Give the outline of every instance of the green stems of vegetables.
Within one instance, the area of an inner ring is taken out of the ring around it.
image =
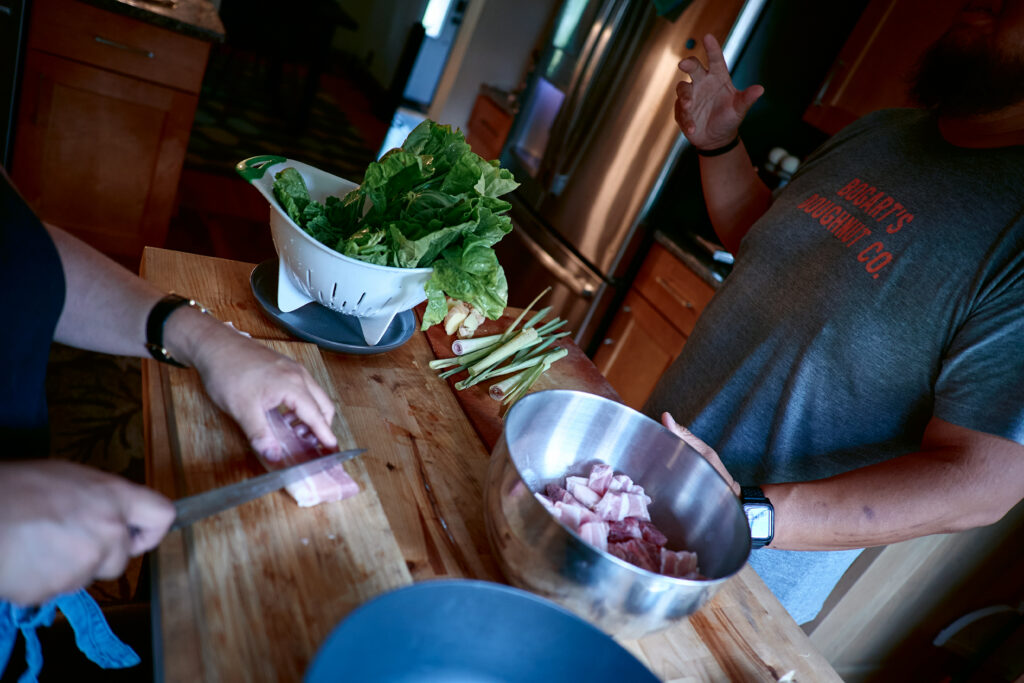
[[[531,302],[503,332],[482,337],[456,340],[452,346],[455,357],[430,361],[429,366],[439,372],[440,378],[447,378],[465,371],[468,376],[454,384],[455,388],[460,391],[487,380],[504,375],[512,375],[493,385],[488,394],[508,406],[526,393],[533,384],[553,363],[567,355],[568,350],[558,347],[547,350],[555,341],[571,333],[567,331],[555,332],[567,322],[557,318],[542,324],[543,318],[549,314],[551,307],[544,307],[526,320],[527,315],[540,298],[551,289],[547,288]],[[515,329],[526,319],[518,333]]]

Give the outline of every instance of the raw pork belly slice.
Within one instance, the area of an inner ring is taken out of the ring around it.
[[[649,520],[646,496],[641,493],[633,493],[622,491],[608,490],[594,507],[594,511],[606,521],[620,521],[628,517],[636,517],[643,520]]]
[[[259,458],[266,469],[274,470],[316,458],[329,453],[305,424],[298,420],[293,412],[282,412],[282,408],[269,411],[268,415],[273,432],[285,451],[284,457],[277,461],[269,461],[264,458]],[[338,463],[314,475],[288,485],[285,489],[301,507],[310,507],[321,503],[337,501],[356,495],[360,490],[358,485],[345,470],[342,463]]]
[[[578,533],[584,541],[602,551],[608,550],[608,531],[609,523],[604,521],[592,521],[586,522],[581,525]]]
[[[590,488],[600,496],[603,496],[607,491],[614,477],[614,472],[612,467],[603,463],[599,463],[594,465],[588,477],[587,484]]]
[[[642,487],[634,483],[627,475],[614,473],[610,465],[599,463],[594,465],[588,477],[567,476],[564,487],[551,482],[546,485],[543,493],[533,494],[554,517],[577,533],[588,544],[646,570],[677,578],[702,579],[697,566],[697,555],[693,552],[667,550],[666,546],[668,539],[650,520],[648,509],[651,500]]]
[[[696,553],[685,551],[672,551],[662,547],[660,550],[660,573],[670,576],[687,579],[699,579],[701,578],[698,572],[697,559]]]
[[[591,510],[577,501],[567,494],[569,501],[558,500],[554,501],[549,497],[539,493],[533,494],[552,515],[578,533],[582,526],[591,522],[602,522],[601,518]]]
[[[578,501],[588,507],[592,508],[601,500],[601,495],[588,486],[588,479],[580,477],[567,477],[566,482],[566,487],[569,493]]]
[[[555,484],[548,484],[545,489],[546,497],[553,502],[564,502],[568,503],[573,502],[578,502],[567,490]]]

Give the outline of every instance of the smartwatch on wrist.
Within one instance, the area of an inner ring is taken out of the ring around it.
[[[774,509],[770,501],[759,487],[749,487],[743,486],[741,490],[741,503],[748,520],[751,536],[751,548],[756,549],[761,548],[767,545],[772,541],[774,534]]]

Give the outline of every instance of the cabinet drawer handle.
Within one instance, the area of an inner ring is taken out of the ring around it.
[[[694,309],[695,305],[681,294],[671,283],[659,276],[655,276],[655,282],[660,286],[678,303],[685,308]]]
[[[95,42],[108,46],[116,48],[144,56],[147,58],[151,59],[155,57],[154,53],[145,49],[132,46],[121,43],[104,38],[102,36],[96,35],[94,38]]]

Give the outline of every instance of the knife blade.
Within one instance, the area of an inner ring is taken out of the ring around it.
[[[175,500],[176,517],[169,531],[185,527],[199,520],[255,499],[325,470],[332,466],[349,460],[366,451],[364,448],[335,452],[238,482]]]

